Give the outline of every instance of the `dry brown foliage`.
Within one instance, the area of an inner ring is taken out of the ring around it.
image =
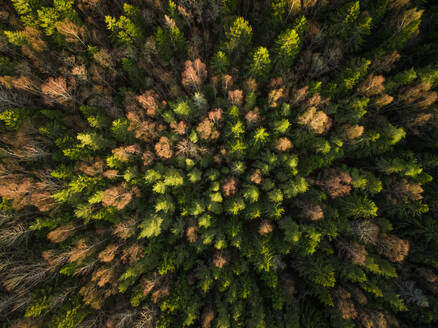
[[[383,92],[385,88],[384,87],[383,82],[384,84],[385,79],[383,75],[377,75],[371,74],[358,86],[357,91],[361,94],[367,97],[369,97],[377,95]]]
[[[59,243],[65,241],[65,240],[73,235],[77,229],[78,228],[71,223],[67,224],[59,227],[53,230],[48,233],[47,237],[51,242],[55,243]]]
[[[107,263],[112,261],[117,253],[119,246],[116,244],[109,244],[104,250],[99,253],[98,258],[103,262]]]
[[[115,65],[114,60],[112,55],[107,49],[103,48],[102,47],[99,51],[93,54],[93,59],[102,67],[107,69],[111,69],[111,70],[115,68]]]
[[[159,95],[153,90],[147,90],[141,95],[136,97],[137,100],[145,111],[147,115],[151,117],[155,117],[158,112],[160,103],[159,102]]]
[[[198,58],[193,61],[189,60],[185,61],[185,69],[181,75],[181,82],[184,87],[188,91],[199,91],[201,88],[203,83],[207,77],[207,72],[206,65]]]
[[[165,280],[152,294],[152,300],[155,304],[161,299],[168,296],[170,293],[170,282],[167,280]]]
[[[330,129],[332,122],[331,118],[326,114],[322,111],[317,110],[316,107],[311,107],[297,117],[297,123],[305,126],[312,132],[316,134],[322,134],[326,132]]]
[[[6,178],[0,179],[0,197],[12,199],[13,203],[13,207],[17,210],[23,209],[27,206],[34,206],[43,212],[48,211],[56,205],[55,201],[51,196],[51,191],[54,191],[49,184],[37,183],[32,178],[21,176],[18,180],[17,177],[10,176],[10,178],[7,176]]]
[[[320,204],[314,203],[305,203],[301,204],[302,211],[301,212],[301,217],[308,219],[312,221],[316,221],[320,220],[324,218],[324,213],[322,208]]]
[[[223,114],[223,110],[220,108],[213,108],[208,114],[208,119],[212,121],[212,122],[216,124],[222,121],[224,117]]]
[[[215,315],[214,310],[210,307],[205,307],[202,314],[202,328],[211,328],[211,324],[214,319]]]
[[[265,236],[269,234],[273,231],[273,227],[272,222],[268,219],[264,219],[260,224],[258,229],[258,233],[263,236]]]
[[[59,33],[64,36],[66,41],[68,42],[75,43],[79,42],[80,43],[84,46],[86,46],[85,41],[86,31],[85,26],[79,26],[67,19],[64,20],[64,21],[57,23],[56,28]]]
[[[223,183],[222,184],[222,190],[224,194],[226,197],[234,195],[237,191],[238,189],[238,185],[239,181],[237,177],[231,177],[226,179],[225,179]]]
[[[121,258],[122,262],[125,263],[133,264],[139,261],[144,255],[144,248],[140,244],[134,243],[128,247],[123,249],[122,255]]]
[[[186,134],[188,127],[187,123],[183,121],[179,121],[178,123],[174,122],[171,122],[170,125],[171,129],[176,133],[180,135],[182,135]]]
[[[403,202],[408,203],[409,201],[413,201],[423,199],[423,195],[422,194],[424,190],[421,185],[420,183],[416,183],[410,182],[406,179],[403,179],[399,181],[394,185],[394,190],[396,190],[397,194],[397,196],[401,198]]]
[[[353,243],[347,246],[347,256],[351,261],[354,265],[364,266],[366,262],[367,256],[367,252],[365,246],[360,244],[356,242]]]
[[[117,284],[117,275],[115,270],[115,266],[105,266],[107,265],[99,267],[96,271],[94,271],[91,277],[91,281],[97,281],[97,286],[99,287],[103,287],[107,284],[110,284],[114,286]]]
[[[75,76],[78,79],[84,81],[86,81],[88,77],[87,74],[87,69],[85,65],[76,65],[78,66],[74,66],[71,70],[71,74]]]
[[[231,75],[226,74],[222,76],[221,80],[221,84],[222,90],[224,93],[225,94],[227,94],[228,90],[233,86],[233,79]]]
[[[381,234],[377,245],[377,249],[378,253],[387,257],[390,261],[395,262],[402,262],[409,253],[410,245],[408,240],[403,240],[398,237],[394,235],[383,233],[385,234]]]
[[[162,280],[162,278],[158,273],[154,272],[146,277],[143,277],[141,280],[142,285],[144,286],[143,289],[143,294],[144,296],[148,296],[151,292]]]
[[[245,80],[243,84],[244,86],[244,91],[247,93],[249,93],[253,91],[256,92],[258,88],[258,84],[255,78],[249,78]]]
[[[242,90],[237,89],[235,90],[229,90],[228,93],[228,99],[231,104],[237,106],[242,106],[244,98]]]
[[[19,90],[26,91],[31,93],[38,94],[40,93],[41,87],[39,82],[31,78],[23,76],[20,76],[20,77],[12,79],[11,82],[12,86],[11,85],[3,83],[7,88],[11,88],[13,86],[15,88]]]
[[[322,103],[323,101],[321,95],[318,93],[317,93],[312,96],[313,97],[308,98],[304,105],[306,107],[316,107]]]
[[[363,327],[366,328],[378,328],[375,324],[375,323],[372,316],[368,312],[362,311],[360,309],[358,319]]]
[[[336,303],[338,309],[343,319],[354,319],[356,318],[358,314],[355,307],[353,302],[348,300],[343,299],[339,299]]]
[[[216,267],[221,268],[228,264],[229,260],[227,255],[222,252],[216,252],[216,253],[213,259],[213,263]]]
[[[198,226],[191,225],[193,226],[189,226],[186,230],[186,234],[187,240],[191,243],[192,243],[196,242],[198,238],[197,227]]]
[[[347,140],[349,140],[351,141],[358,138],[362,135],[364,131],[364,127],[356,124],[357,125],[350,125],[346,124],[346,125],[341,126],[341,129],[343,137]]]
[[[413,134],[418,135],[421,133],[421,130],[419,129],[428,125],[431,125],[432,129],[438,126],[438,112],[432,113],[434,112],[431,113],[419,113],[410,119],[407,125],[407,127],[411,130]]]
[[[415,107],[415,108],[419,108],[423,109],[428,107],[434,103],[438,100],[438,92],[434,91],[430,91],[431,87],[432,87],[430,83],[422,83],[412,86],[408,86],[400,89],[399,96],[400,100],[406,103]]]
[[[102,175],[107,178],[109,179],[113,179],[119,176],[119,172],[116,170],[107,170],[105,171],[104,171]]]
[[[92,164],[82,161],[78,163],[78,170],[90,176],[96,176],[102,174],[106,166],[106,163],[102,160],[98,160],[91,163]]]
[[[269,92],[269,96],[268,101],[269,107],[273,108],[278,107],[280,99],[282,99],[284,96],[284,89],[282,88],[278,88],[280,89],[274,89]]]
[[[97,289],[95,285],[90,281],[80,289],[79,293],[82,297],[83,301],[94,309],[97,310],[101,309],[104,304],[106,298],[110,296],[110,292],[109,295],[102,289]]]
[[[135,132],[135,137],[147,143],[150,142],[158,137],[158,126],[155,122],[148,120],[144,120],[141,114],[137,111],[129,111],[126,116],[130,122],[129,130]]]
[[[114,186],[109,188],[102,192],[102,202],[103,206],[113,206],[120,210],[124,208],[131,202],[133,194],[132,191],[128,191],[123,185]]]
[[[324,169],[322,178],[316,183],[332,198],[336,198],[340,196],[344,196],[350,193],[351,189],[350,182],[351,184],[351,177],[348,173],[337,170],[333,168],[327,168],[329,169]]]
[[[44,37],[41,31],[33,27],[27,26],[26,26],[22,32],[22,36],[28,41],[28,43],[34,51],[39,52],[43,52],[48,50],[47,42],[44,39]]]
[[[208,119],[210,118],[205,118],[205,119],[201,121],[198,125],[196,129],[200,136],[202,140],[213,140],[218,139],[220,135],[213,122]]]
[[[429,283],[438,283],[438,275],[434,273],[432,269],[426,268],[417,268],[417,271],[420,276],[426,281]]]
[[[41,90],[43,94],[45,103],[49,105],[57,104],[64,104],[73,100],[74,99],[71,93],[71,89],[67,87],[67,83],[65,77],[59,77],[55,78],[51,76],[45,83],[41,85]]]
[[[162,136],[157,144],[155,144],[155,151],[158,157],[166,159],[172,158],[173,152],[171,148],[171,144],[168,138],[164,136]]]
[[[257,107],[254,108],[254,109],[247,112],[245,116],[245,120],[246,120],[249,126],[254,126],[258,124],[261,120],[261,116],[259,112],[259,108]]]
[[[263,180],[262,174],[260,169],[257,169],[253,170],[249,177],[249,181],[256,184],[260,184],[264,181]]]
[[[308,88],[307,86],[302,88],[293,90],[292,92],[291,103],[295,105],[301,103],[306,98],[308,90]]]
[[[151,151],[149,150],[145,150],[147,151],[144,151],[141,158],[145,167],[150,166],[153,162],[155,158],[155,154]]]
[[[134,156],[140,154],[141,150],[140,146],[136,144],[128,146],[122,146],[112,150],[112,154],[113,153],[115,158],[122,162],[127,162],[131,160]]]
[[[341,299],[350,299],[351,297],[351,293],[347,291],[347,290],[342,287],[338,287],[334,292],[335,296]]]
[[[70,252],[69,257],[69,262],[71,263],[83,259],[89,255],[92,254],[94,246],[91,244],[85,239],[81,239],[79,240],[78,240],[75,246]]]
[[[285,152],[291,149],[292,149],[293,145],[289,138],[285,137],[282,137],[277,140],[275,144],[275,149],[279,152]]]

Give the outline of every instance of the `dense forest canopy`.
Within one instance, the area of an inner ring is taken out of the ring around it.
[[[163,328],[194,327],[211,328],[389,328],[438,327],[438,4],[431,0],[0,0],[0,327]]]

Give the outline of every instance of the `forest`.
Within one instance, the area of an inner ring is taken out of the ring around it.
[[[438,327],[438,2],[429,0],[0,0],[0,328],[434,328]]]

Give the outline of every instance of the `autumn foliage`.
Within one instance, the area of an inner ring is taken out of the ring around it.
[[[438,97],[438,10],[433,0],[149,0],[145,1],[77,0],[0,0],[0,327],[65,328],[167,328],[190,327],[215,328],[391,328],[430,328],[438,326]]]

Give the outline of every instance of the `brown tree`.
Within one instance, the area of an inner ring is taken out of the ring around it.
[[[67,87],[66,79],[64,77],[60,77],[56,78],[50,77],[45,83],[41,85],[41,90],[43,94],[44,98],[46,104],[50,105],[59,104],[65,104],[69,102],[74,101],[74,98],[71,92],[71,89]]]
[[[237,177],[229,177],[224,180],[222,184],[222,190],[224,194],[224,196],[228,196],[226,197],[233,195],[237,192],[238,186],[239,181]]]
[[[133,192],[126,189],[125,185],[114,186],[109,188],[102,192],[102,202],[103,206],[113,206],[120,210],[126,207],[131,201],[133,196]]]
[[[300,206],[302,210],[300,216],[306,219],[313,221],[318,221],[324,218],[324,213],[322,208],[320,204],[314,203],[301,203]]]
[[[218,251],[214,256],[213,260],[213,264],[218,268],[222,268],[229,263],[229,256],[222,251]]]
[[[316,107],[310,107],[305,111],[297,117],[297,123],[305,126],[312,132],[316,134],[321,134],[327,132],[330,128],[332,123],[332,119],[326,114],[322,111],[317,110]]]
[[[255,108],[251,110],[246,113],[245,118],[245,119],[247,123],[250,127],[255,126],[262,120],[261,116],[259,112],[259,108],[257,107],[253,107]]]
[[[79,26],[67,19],[64,20],[64,21],[57,23],[56,28],[59,33],[64,36],[66,41],[68,42],[75,43],[79,42],[80,43],[85,47],[87,47],[86,42],[85,44],[86,38],[86,30],[84,26]]]
[[[260,169],[256,169],[252,171],[252,172],[249,176],[249,181],[255,184],[261,184],[263,181],[262,173]]]
[[[198,240],[197,226],[191,225],[193,226],[189,226],[186,230],[186,236],[189,242],[192,243],[196,242],[197,238]]]
[[[147,115],[151,117],[155,117],[158,112],[160,103],[158,94],[153,90],[148,90],[139,96],[135,96],[137,100],[145,111]]]
[[[282,137],[277,140],[275,144],[275,150],[278,152],[285,152],[289,150],[293,147],[293,145],[289,138],[285,137]]]
[[[168,138],[164,136],[163,137],[162,136],[157,144],[155,144],[155,151],[158,157],[166,159],[172,158],[173,152],[171,148],[171,144]]]
[[[243,103],[244,98],[243,93],[243,91],[239,89],[235,89],[237,90],[229,90],[228,93],[228,99],[231,104],[237,106],[241,106]]]
[[[188,91],[197,91],[199,92],[204,82],[207,77],[207,72],[206,65],[198,58],[193,61],[189,60],[185,61],[185,69],[181,75],[181,82],[184,87]]]
[[[403,240],[396,236],[391,234],[381,234],[377,245],[377,249],[378,253],[387,257],[390,261],[395,262],[402,262],[408,254],[409,252],[410,245],[408,240]]]
[[[205,307],[203,311],[202,318],[202,328],[211,328],[211,324],[214,319],[215,315],[215,314],[212,308],[210,307]]]
[[[340,171],[333,168],[327,168],[329,169],[324,169],[322,177],[317,183],[331,198],[335,198],[349,194],[351,190],[351,177],[348,173]]]
[[[261,222],[260,223],[258,230],[258,233],[263,236],[270,234],[273,230],[273,226],[270,220],[266,219]]]
[[[55,243],[59,243],[64,241],[68,238],[74,235],[75,231],[79,228],[70,223],[67,224],[59,227],[55,229],[48,233],[47,237],[51,242]]]
[[[357,89],[357,92],[367,97],[368,97],[374,96],[380,94],[384,91],[384,86],[383,84],[385,80],[384,76],[380,75],[378,75],[370,74],[359,86]]]

